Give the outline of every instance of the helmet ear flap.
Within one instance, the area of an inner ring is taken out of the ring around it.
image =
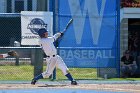
[[[41,38],[45,37],[45,33],[41,34],[43,35],[40,35]]]

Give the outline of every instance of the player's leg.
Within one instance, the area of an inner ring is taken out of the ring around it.
[[[36,80],[42,79],[43,79],[43,78],[42,74],[39,74],[39,75],[33,78],[31,82],[32,85],[36,85],[34,84],[38,81]]]
[[[43,78],[47,78],[52,74],[54,69],[55,69],[56,65],[56,63],[57,57],[55,57],[51,58],[51,59],[48,63],[47,61],[47,66],[46,71],[42,73]]]
[[[135,65],[131,65],[130,73],[132,77],[134,75],[136,70],[137,70],[137,66]]]
[[[54,58],[56,57],[52,58],[48,60],[47,59],[47,64],[46,71],[40,74],[31,80],[33,81],[30,83],[34,85],[39,79],[48,78],[52,73],[56,65],[56,58]]]
[[[61,70],[66,77],[70,80],[72,85],[77,85],[77,83],[74,79],[69,71],[69,70],[63,60],[58,54],[57,57],[57,66],[60,70],[61,68]]]
[[[121,66],[122,77],[124,78],[127,77],[127,69],[128,71],[127,66]]]

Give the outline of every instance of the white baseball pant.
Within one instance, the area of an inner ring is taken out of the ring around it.
[[[51,56],[48,58],[46,58],[47,63],[47,67],[45,72],[42,73],[43,77],[43,78],[47,78],[52,74],[54,69],[56,68],[54,67],[57,67],[62,71],[64,75],[68,74],[68,70],[69,70],[63,60],[59,55],[54,56],[56,57]]]

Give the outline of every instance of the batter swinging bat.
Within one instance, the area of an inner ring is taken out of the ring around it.
[[[62,33],[65,33],[69,26],[72,24],[73,20],[74,19],[70,19],[63,31]]]

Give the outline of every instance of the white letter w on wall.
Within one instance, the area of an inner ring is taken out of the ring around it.
[[[85,19],[88,13],[89,18],[92,36],[93,40],[93,44],[97,45],[98,43],[98,41],[100,33],[101,26],[103,17],[104,10],[106,2],[106,0],[102,0],[101,4],[101,8],[99,10],[97,4],[97,0],[84,0],[80,2],[79,0],[67,0],[69,1],[69,5],[71,13],[72,16],[74,20],[73,23],[75,34],[75,36],[77,44],[81,44],[82,37],[84,29],[85,21]],[[84,5],[84,9],[83,9],[84,11],[81,10],[81,5],[79,4],[83,4]]]

